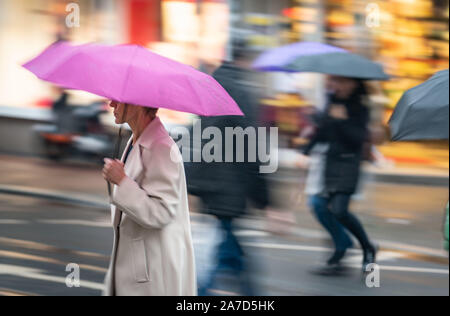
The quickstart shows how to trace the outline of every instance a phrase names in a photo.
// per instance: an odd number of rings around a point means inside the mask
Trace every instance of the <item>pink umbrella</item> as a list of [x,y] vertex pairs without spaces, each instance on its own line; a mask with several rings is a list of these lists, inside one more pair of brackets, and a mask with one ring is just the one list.
[[191,67],[166,58],[152,52],[140,46],[128,45],[109,46],[96,44],[90,44],[75,46],[65,42],[57,42],[49,47],[40,55],[23,66],[41,79],[67,89],[82,90],[119,102],[155,108],[163,108],[206,116],[215,116],[230,115],[243,116],[242,112],[236,103],[219,83],[210,76]]

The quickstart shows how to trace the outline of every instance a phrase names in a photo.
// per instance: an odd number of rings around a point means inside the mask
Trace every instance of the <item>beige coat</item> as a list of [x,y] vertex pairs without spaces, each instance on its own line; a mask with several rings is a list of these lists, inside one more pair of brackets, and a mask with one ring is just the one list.
[[[133,148],[127,160],[125,171],[128,177],[119,185],[115,187],[112,200],[112,220],[115,233],[114,244],[110,267],[105,282],[106,288],[105,295],[130,296],[197,296],[197,288],[193,246],[190,223],[185,174],[181,155],[175,143],[170,137],[159,119],[157,118],[151,122]],[[120,210],[123,212],[121,224],[119,229]],[[131,143],[130,139],[127,150]]]

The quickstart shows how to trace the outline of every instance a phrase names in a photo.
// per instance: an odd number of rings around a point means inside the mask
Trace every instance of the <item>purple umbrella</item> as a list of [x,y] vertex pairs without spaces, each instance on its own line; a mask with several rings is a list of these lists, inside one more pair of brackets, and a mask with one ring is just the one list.
[[301,57],[315,55],[339,53],[348,53],[348,51],[344,49],[329,45],[316,42],[301,42],[270,50],[259,57],[253,65],[253,68],[262,71],[296,72],[295,70],[289,70],[285,68],[287,66],[296,60]]
[[23,66],[41,79],[67,89],[82,90],[119,102],[155,108],[163,108],[206,116],[212,116],[231,115],[242,116],[242,112],[237,104],[220,84],[210,76],[191,67],[166,58],[152,52],[142,47],[134,45],[126,45],[110,46],[95,44],[75,46],[65,42],[59,42],[52,45],[36,58]]
[[382,65],[374,62],[363,57],[349,52],[341,48],[320,43],[308,42],[303,42],[286,46],[272,50],[264,54],[254,63],[253,67],[258,70],[263,71],[278,71],[290,73],[303,72],[308,72],[319,73],[365,80],[388,80],[389,76],[384,71]]

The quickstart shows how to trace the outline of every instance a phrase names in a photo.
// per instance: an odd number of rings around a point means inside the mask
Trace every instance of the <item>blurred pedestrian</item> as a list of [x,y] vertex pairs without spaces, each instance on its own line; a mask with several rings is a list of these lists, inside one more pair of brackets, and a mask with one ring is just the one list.
[[109,105],[113,108],[117,124],[128,123],[132,130],[133,134],[126,148],[122,161],[106,159],[103,175],[106,180],[115,185],[112,197],[112,213],[115,232],[114,248],[110,266],[106,280],[106,296],[192,296],[197,295],[196,277],[185,176],[181,156],[175,144],[157,116],[157,110],[120,103],[114,101]]
[[325,190],[325,169],[326,153],[329,147],[327,144],[317,144],[311,151],[310,158],[306,157],[302,157],[298,164],[302,168],[308,168],[308,174],[306,182],[305,193],[309,199],[308,204],[312,211],[315,217],[319,222],[329,233],[332,238],[336,250],[332,256],[326,262],[327,267],[318,271],[321,274],[338,274],[344,272],[343,268],[340,264],[340,260],[342,259],[349,248],[353,247],[353,243],[345,228],[329,210],[330,199],[324,194]]
[[66,90],[55,86],[53,89],[58,96],[52,104],[52,111],[57,129],[57,133],[62,133],[73,132],[75,124],[72,115],[72,108],[68,102],[69,96]]
[[[251,199],[257,208],[264,209],[268,204],[268,197],[266,180],[259,173],[259,162],[248,162],[249,141],[254,141],[257,145],[258,140],[247,138],[242,148],[233,147],[234,162],[225,162],[225,153],[231,149],[226,147],[226,142],[222,141],[222,162],[200,163],[189,163],[188,181],[193,195],[197,195],[201,199],[203,212],[217,217],[223,238],[217,249],[216,264],[204,284],[201,284],[199,294],[205,296],[210,294],[215,287],[218,276],[224,273],[237,278],[243,295],[253,296],[256,292],[250,279],[248,259],[234,232],[235,220],[245,215],[248,207],[247,201]],[[218,128],[225,137],[225,128],[244,128],[256,126],[255,116],[256,97],[252,97],[253,93],[246,83],[248,73],[235,59],[235,63],[224,63],[214,74],[214,78],[222,85],[238,104],[246,117],[229,116],[219,117],[204,117],[201,122],[203,130],[209,127]],[[239,151],[243,151],[245,162],[237,162]]]
[[365,104],[367,99],[367,91],[363,81],[356,79],[333,76],[329,76],[328,81],[328,87],[331,92],[330,100],[326,113],[321,120],[314,136],[304,151],[304,155],[310,155],[314,147],[318,144],[324,144],[328,146],[325,156],[324,179],[324,190],[314,201],[315,206],[321,210],[319,219],[332,236],[336,246],[335,253],[327,263],[325,271],[335,270],[340,264],[350,246],[350,242],[336,223],[336,220],[348,231],[357,238],[362,247],[364,255],[363,262],[364,272],[368,264],[376,262],[376,248],[370,240],[365,230],[360,222],[349,210],[352,196],[357,190],[361,172],[361,165],[364,158],[364,146],[369,138],[369,130],[368,126],[370,118],[369,110]]

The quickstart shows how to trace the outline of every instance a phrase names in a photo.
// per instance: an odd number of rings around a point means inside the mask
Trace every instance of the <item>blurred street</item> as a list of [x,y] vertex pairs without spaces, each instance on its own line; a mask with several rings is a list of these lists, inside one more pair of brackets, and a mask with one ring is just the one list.
[[[448,256],[441,250],[443,206],[448,194],[448,189],[440,186],[429,186],[371,183],[366,188],[366,195],[359,198],[355,205],[355,209],[372,237],[382,248],[379,258],[381,269],[381,287],[377,289],[367,288],[361,277],[360,268],[361,256],[359,251],[353,249],[345,261],[352,268],[349,276],[331,278],[315,276],[310,272],[318,266],[328,253],[329,241],[303,203],[293,204],[297,225],[290,228],[291,233],[281,236],[269,233],[267,224],[262,214],[254,214],[239,221],[237,232],[251,262],[251,275],[254,280],[258,295],[449,295]],[[109,212],[106,208],[85,206],[34,197],[22,197],[0,194],[0,295],[100,295],[112,245],[112,232]],[[36,185],[34,193],[55,192],[59,195],[73,196],[93,202],[97,193],[98,202],[106,200],[106,187],[99,174],[99,166],[83,167],[74,163],[52,166],[44,160],[25,158],[13,158],[4,156],[0,159],[10,172],[3,172],[0,187],[4,192],[7,183],[17,190]],[[215,219],[192,212],[192,222],[197,261],[198,276],[200,281],[211,266],[211,251],[219,239],[215,230]],[[81,269],[81,288],[68,288],[65,283],[66,267],[70,263],[77,263]],[[231,280],[224,279],[215,291],[216,295],[238,295],[239,291]],[[39,180],[46,175],[46,188],[39,187]],[[29,172],[14,173],[14,168],[29,168]],[[49,179],[78,179],[71,181],[56,181],[52,183]],[[389,194],[393,189],[397,194]]]
[[106,272],[110,271],[105,294],[113,296],[255,296],[449,296],[449,41],[450,0],[0,0],[0,221],[0,296],[99,296],[103,291]]

